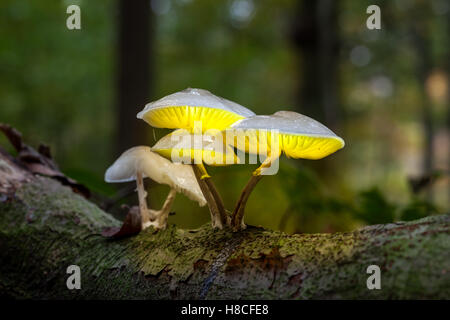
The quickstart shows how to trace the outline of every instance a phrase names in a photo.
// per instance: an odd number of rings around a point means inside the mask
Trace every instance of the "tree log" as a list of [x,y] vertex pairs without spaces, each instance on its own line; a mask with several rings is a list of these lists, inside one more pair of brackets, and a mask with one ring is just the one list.
[[[450,246],[449,229],[450,215],[432,216],[416,221],[371,226],[347,233],[323,234],[299,234],[291,235],[250,226],[245,230],[234,234],[231,230],[213,230],[209,224],[194,230],[185,230],[172,226],[158,233],[150,227],[136,236],[118,240],[105,239],[100,233],[107,227],[120,226],[120,222],[101,210],[95,205],[54,179],[32,174],[14,162],[12,158],[0,154],[0,296],[7,297],[45,299],[283,299],[395,299],[450,299]],[[81,270],[81,290],[69,290],[65,284],[69,276],[66,272],[68,265],[78,265]],[[378,265],[381,270],[381,289],[368,290],[367,285],[367,269],[368,265]]]

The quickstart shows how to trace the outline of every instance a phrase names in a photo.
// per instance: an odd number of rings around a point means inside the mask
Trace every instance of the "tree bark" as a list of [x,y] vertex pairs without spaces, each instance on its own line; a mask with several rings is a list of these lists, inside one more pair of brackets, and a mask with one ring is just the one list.
[[[7,155],[0,153],[0,296],[7,297],[45,299],[134,299],[138,298],[147,299],[327,299],[344,298],[355,299],[385,299],[450,298],[450,267],[449,215],[433,216],[416,221],[370,226],[349,233],[291,235],[250,226],[245,230],[235,234],[229,230],[213,230],[209,223],[195,230],[183,230],[173,226],[158,232],[150,228],[135,236],[119,240],[109,240],[100,235],[105,227],[119,226],[120,222],[65,186],[50,178],[32,174],[18,165]],[[65,284],[69,275],[65,272],[70,265],[78,265],[81,270],[81,290],[69,290]],[[366,282],[370,275],[365,272],[370,264],[381,267],[381,290],[367,290]]]

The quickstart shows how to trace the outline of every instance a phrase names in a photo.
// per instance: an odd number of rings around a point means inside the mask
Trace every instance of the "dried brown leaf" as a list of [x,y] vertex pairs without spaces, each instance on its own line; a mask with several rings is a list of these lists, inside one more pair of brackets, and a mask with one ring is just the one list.
[[116,239],[125,237],[137,234],[141,231],[142,227],[141,218],[138,206],[134,206],[129,209],[122,226],[120,228],[116,227],[111,227],[107,228],[102,231],[102,236],[109,238]]

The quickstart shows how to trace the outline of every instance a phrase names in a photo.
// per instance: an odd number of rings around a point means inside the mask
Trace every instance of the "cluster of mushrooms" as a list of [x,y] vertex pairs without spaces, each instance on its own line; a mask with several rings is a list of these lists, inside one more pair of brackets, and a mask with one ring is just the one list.
[[[272,174],[270,170],[282,153],[291,158],[320,159],[344,147],[344,140],[316,120],[292,111],[279,111],[272,115],[256,115],[250,110],[236,103],[214,95],[206,90],[189,88],[147,104],[143,110],[137,114],[137,119],[142,119],[155,128],[177,129],[158,141],[153,147],[141,146],[132,148],[123,153],[105,173],[105,181],[112,183],[136,181],[142,229],[152,226],[157,229],[166,228],[171,206],[177,192],[182,193],[201,206],[208,205],[213,228],[221,228],[228,226],[237,231],[246,228],[243,218],[246,204],[250,194],[263,175]],[[243,190],[232,213],[226,210],[223,202],[204,165],[218,166],[242,163],[241,159],[236,155],[235,150],[254,155],[264,156],[260,166],[253,173],[249,181]],[[159,183],[168,185],[171,189],[161,209],[155,210],[147,208],[146,193],[143,182],[146,177]]]

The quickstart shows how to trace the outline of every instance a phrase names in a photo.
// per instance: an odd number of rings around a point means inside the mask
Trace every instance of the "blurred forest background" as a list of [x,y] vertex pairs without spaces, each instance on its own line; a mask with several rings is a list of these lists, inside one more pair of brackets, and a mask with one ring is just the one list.
[[[118,199],[117,193],[124,185],[109,185],[103,182],[104,171],[125,148],[140,144],[152,145],[168,131],[149,127],[135,116],[146,103],[187,87],[203,88],[246,106],[258,114],[271,114],[279,110],[295,110],[322,122],[347,141],[344,149],[320,161],[294,160],[281,157],[279,175],[264,177],[252,195],[247,206],[246,223],[289,232],[329,232],[351,230],[362,225],[413,219],[449,211],[450,33],[450,2],[446,0],[276,0],[239,0],[219,1],[197,0],[125,0],[79,1],[1,0],[0,5],[0,122],[8,123],[20,130],[29,144],[36,146],[41,142],[50,145],[53,155],[64,173],[88,186],[95,193],[93,200],[104,206],[106,198]],[[239,194],[256,165],[208,168],[228,208],[232,209]],[[192,229],[209,220],[208,209],[199,207],[179,194],[173,208],[176,213],[168,222]],[[381,30],[366,29],[367,7],[373,3],[381,7]],[[81,7],[81,30],[68,30],[66,9],[72,3]],[[159,208],[169,188],[149,183],[149,202],[152,207]],[[120,203],[137,203],[137,197],[133,193],[107,209],[121,219]],[[1,136],[0,145],[7,146],[6,140]]]

